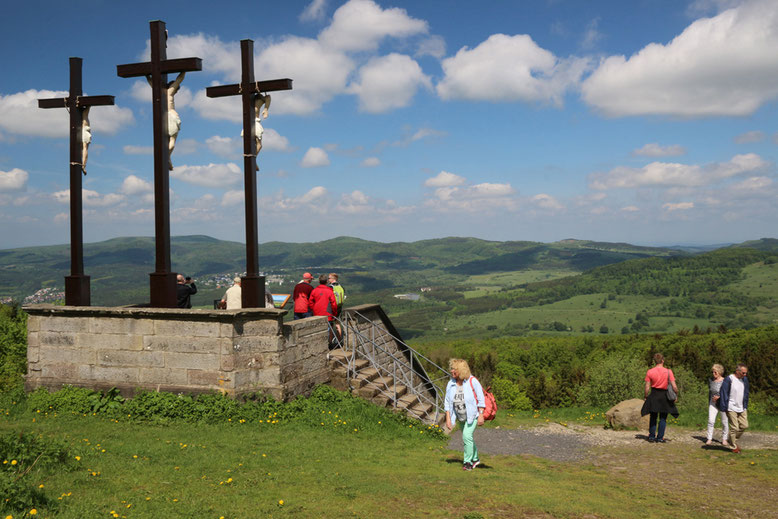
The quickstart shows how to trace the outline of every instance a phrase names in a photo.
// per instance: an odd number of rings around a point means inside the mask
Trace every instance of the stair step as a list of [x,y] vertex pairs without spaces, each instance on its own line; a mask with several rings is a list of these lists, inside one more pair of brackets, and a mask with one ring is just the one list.
[[434,410],[434,406],[432,404],[420,402],[412,407],[411,409],[415,412],[417,412],[421,413],[425,415],[429,413]]
[[374,396],[370,399],[374,404],[375,404],[381,407],[386,407],[390,405],[391,403],[391,398],[387,396],[379,394]]
[[389,388],[389,393],[391,394],[395,394],[396,392],[397,398],[400,398],[407,394],[408,390],[407,386],[401,385],[396,385],[394,386]]
[[363,387],[372,381],[378,376],[378,372],[373,368],[366,368],[359,371],[352,379],[352,385],[358,389]]
[[411,407],[419,402],[418,397],[413,394],[407,394],[397,400],[397,407],[402,409],[406,409]]
[[356,359],[354,362],[354,368],[356,371],[363,370],[363,369],[368,367],[370,363],[367,359]]
[[384,388],[388,388],[392,386],[393,382],[394,382],[392,377],[384,376],[382,377],[378,377],[373,380],[374,383],[383,387]]

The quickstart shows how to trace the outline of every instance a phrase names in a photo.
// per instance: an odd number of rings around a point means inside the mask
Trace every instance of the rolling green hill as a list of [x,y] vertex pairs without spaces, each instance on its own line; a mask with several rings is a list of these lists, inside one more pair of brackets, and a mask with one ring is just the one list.
[[[601,333],[649,333],[713,327],[749,327],[776,322],[778,315],[778,240],[764,239],[697,254],[671,249],[569,239],[553,243],[515,241],[503,242],[454,237],[405,243],[383,243],[345,237],[312,243],[271,242],[260,245],[260,267],[267,275],[273,293],[290,293],[304,270],[317,274],[338,271],[348,294],[348,304],[381,303],[406,338],[477,337],[523,335]],[[85,273],[92,278],[92,302],[96,305],[117,305],[145,303],[148,297],[148,273],[154,270],[154,239],[134,236],[85,245]],[[203,236],[184,236],[171,239],[172,269],[195,277],[199,290],[192,303],[206,308],[222,295],[233,274],[244,271],[244,245]],[[47,287],[49,300],[62,290],[64,276],[69,273],[69,246],[49,246],[0,251],[0,298],[19,300]],[[422,296],[415,302],[394,297],[408,292]]]

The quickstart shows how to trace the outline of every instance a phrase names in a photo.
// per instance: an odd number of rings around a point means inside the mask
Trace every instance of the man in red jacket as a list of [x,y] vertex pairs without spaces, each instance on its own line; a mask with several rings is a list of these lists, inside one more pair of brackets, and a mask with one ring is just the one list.
[[324,274],[319,277],[319,286],[312,291],[309,297],[309,306],[312,310],[314,316],[327,316],[330,322],[337,311],[337,302],[332,287],[328,285],[328,276]]
[[296,285],[293,292],[294,314],[294,320],[313,316],[313,313],[309,305],[309,297],[314,288],[310,285],[313,277],[310,273],[306,272],[303,275],[303,279]]
[[[326,316],[331,325],[337,310],[337,303],[332,286],[328,286],[328,276],[324,274],[319,277],[319,286],[313,289],[309,298],[309,305],[313,312],[313,316]],[[330,327],[329,340],[329,349],[335,348],[340,341],[340,333],[337,337],[338,341],[333,341],[333,331]]]

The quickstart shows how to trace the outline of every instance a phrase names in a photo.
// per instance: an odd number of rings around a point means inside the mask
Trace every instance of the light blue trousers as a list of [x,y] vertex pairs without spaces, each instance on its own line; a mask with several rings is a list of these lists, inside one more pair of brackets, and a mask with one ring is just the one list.
[[474,433],[477,426],[477,420],[474,420],[470,425],[465,422],[460,422],[462,430],[462,435],[464,447],[464,463],[471,463],[476,460],[480,459],[478,454],[478,450],[474,440]]

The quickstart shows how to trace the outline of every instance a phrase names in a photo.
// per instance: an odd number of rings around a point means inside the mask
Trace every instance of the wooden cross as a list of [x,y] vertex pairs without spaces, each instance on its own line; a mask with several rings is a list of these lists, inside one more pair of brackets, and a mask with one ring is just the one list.
[[90,290],[90,277],[85,275],[83,265],[82,176],[85,166],[83,158],[82,128],[85,110],[92,106],[107,105],[114,105],[114,96],[82,96],[82,57],[70,57],[70,87],[68,97],[60,98],[38,99],[38,108],[66,108],[70,114],[70,220],[71,242],[71,275],[65,277],[65,304],[69,306],[91,306]]
[[169,152],[167,81],[167,74],[202,70],[202,59],[196,58],[166,59],[166,44],[167,34],[164,21],[150,21],[151,45],[151,61],[117,66],[117,76],[125,78],[146,76],[152,87],[153,111],[154,160],[155,239],[156,260],[154,273],[150,273],[150,305],[154,307],[173,308],[177,307],[176,286],[176,273],[171,272],[170,247],[169,174],[170,157]]
[[240,84],[216,86],[206,88],[206,95],[211,98],[238,95],[242,96],[243,114],[244,183],[245,197],[246,243],[246,276],[241,278],[242,308],[265,307],[265,277],[259,275],[258,246],[258,229],[256,163],[255,122],[255,99],[264,92],[286,90],[292,90],[292,79],[281,79],[262,81],[254,81],[253,40],[245,39],[241,41],[242,76]]

